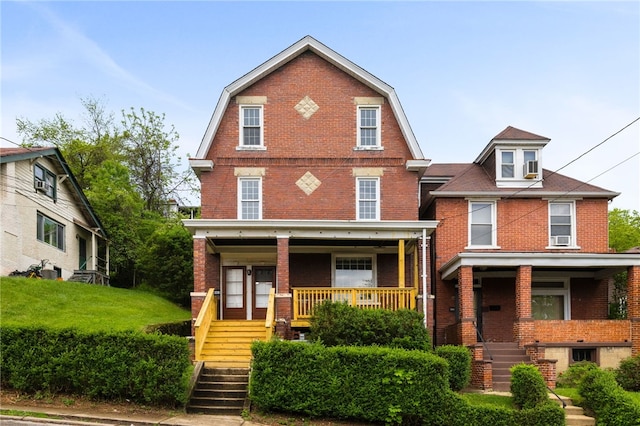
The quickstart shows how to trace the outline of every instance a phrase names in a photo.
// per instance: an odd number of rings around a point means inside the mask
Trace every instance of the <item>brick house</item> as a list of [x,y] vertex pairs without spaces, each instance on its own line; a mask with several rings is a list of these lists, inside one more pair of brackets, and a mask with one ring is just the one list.
[[[544,148],[550,139],[508,126],[490,141],[472,164],[432,164],[422,179],[421,219],[439,221],[432,239],[433,292],[435,296],[435,318],[434,343],[464,344],[474,349],[474,378],[476,386],[496,388],[498,362],[490,360],[506,346],[510,350],[521,350],[523,355],[537,362],[553,384],[555,374],[566,369],[571,362],[582,360],[596,361],[603,367],[616,367],[621,359],[640,352],[640,256],[630,253],[610,253],[608,243],[608,203],[616,193],[543,169]],[[628,304],[629,320],[608,320],[610,277],[621,271],[628,271]]]
[[[474,384],[487,388],[493,386],[494,360],[484,358],[490,351],[477,341],[480,334],[486,341],[511,343],[527,357],[536,360],[552,383],[556,369],[566,368],[572,357],[591,358],[610,366],[625,356],[640,352],[640,255],[608,253],[608,205],[617,194],[543,169],[543,150],[549,139],[509,127],[491,141],[473,164],[431,164],[423,155],[393,88],[308,35],[223,89],[196,156],[189,161],[201,182],[201,218],[183,221],[194,237],[194,290],[192,294],[196,359],[221,365],[249,366],[251,340],[268,338],[273,331],[288,339],[299,339],[307,329],[314,305],[328,298],[368,309],[420,309],[436,344],[465,344],[474,350]],[[616,272],[628,270],[630,320],[607,321],[609,278]]]

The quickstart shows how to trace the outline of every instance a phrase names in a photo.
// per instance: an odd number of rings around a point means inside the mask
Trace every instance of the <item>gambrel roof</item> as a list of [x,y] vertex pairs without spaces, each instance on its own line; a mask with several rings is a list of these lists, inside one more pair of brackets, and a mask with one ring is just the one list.
[[210,148],[227,106],[231,98],[243,90],[307,51],[311,51],[338,68],[387,98],[414,160],[423,160],[424,156],[406,117],[394,89],[384,82],[310,36],[305,37],[224,88],[224,89],[211,118],[194,160],[204,160]]

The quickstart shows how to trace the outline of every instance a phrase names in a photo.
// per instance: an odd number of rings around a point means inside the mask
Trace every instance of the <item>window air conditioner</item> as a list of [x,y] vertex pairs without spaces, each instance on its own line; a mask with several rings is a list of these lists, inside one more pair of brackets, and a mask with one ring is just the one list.
[[532,161],[527,161],[524,165],[524,178],[528,179],[532,179],[538,176],[538,163],[537,159]]
[[567,235],[556,235],[558,236],[553,236],[551,237],[553,246],[569,246],[571,242],[571,237]]
[[36,190],[40,190],[47,191],[49,187],[49,186],[48,182],[40,180],[36,180],[35,183],[35,188]]

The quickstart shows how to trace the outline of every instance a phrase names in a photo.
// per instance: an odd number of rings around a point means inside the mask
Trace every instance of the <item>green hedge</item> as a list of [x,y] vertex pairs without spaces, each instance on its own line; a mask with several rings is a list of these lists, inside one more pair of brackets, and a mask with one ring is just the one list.
[[530,409],[549,402],[548,390],[543,377],[539,370],[534,365],[526,364],[518,364],[510,368],[511,374],[511,392],[516,406],[523,409]]
[[640,355],[635,355],[637,356],[627,358],[621,361],[618,369],[615,371],[616,375],[616,379],[622,388],[628,391],[640,392]]
[[451,389],[455,391],[461,390],[469,384],[471,376],[471,354],[468,348],[462,346],[445,345],[436,347],[435,354],[445,359],[449,362],[449,384]]
[[599,370],[595,370],[586,374],[580,384],[579,389],[580,394],[584,399],[584,405],[594,411],[598,425],[617,426],[640,425],[640,406],[628,395],[625,392],[616,381],[614,373],[610,371]]
[[396,311],[359,309],[343,303],[338,303],[327,300],[314,308],[314,314],[310,320],[311,340],[320,341],[327,346],[368,346],[373,345],[393,347],[408,349],[431,350],[432,346],[428,332],[424,326],[423,315],[417,311],[405,309]]
[[3,327],[0,331],[0,365],[2,369],[1,384],[28,393],[42,392],[51,394],[64,393],[83,395],[99,399],[126,399],[136,402],[168,406],[183,405],[186,401],[188,380],[191,369],[187,339],[172,336],[126,332],[89,334],[71,330],[49,330],[41,328],[11,328]]

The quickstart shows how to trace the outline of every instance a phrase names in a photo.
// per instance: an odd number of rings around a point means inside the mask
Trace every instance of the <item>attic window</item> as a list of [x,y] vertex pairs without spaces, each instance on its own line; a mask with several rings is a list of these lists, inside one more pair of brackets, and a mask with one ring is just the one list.
[[541,186],[542,177],[538,149],[526,149],[518,147],[507,147],[496,150],[496,173],[498,186],[507,187],[528,187],[532,186],[539,187]]
[[56,196],[56,184],[57,182],[56,175],[39,164],[34,164],[34,186],[36,190],[41,192],[51,198],[55,200]]
[[240,107],[240,138],[239,145],[243,148],[261,148],[264,146],[263,137],[263,107],[254,105],[248,106],[244,105]]

